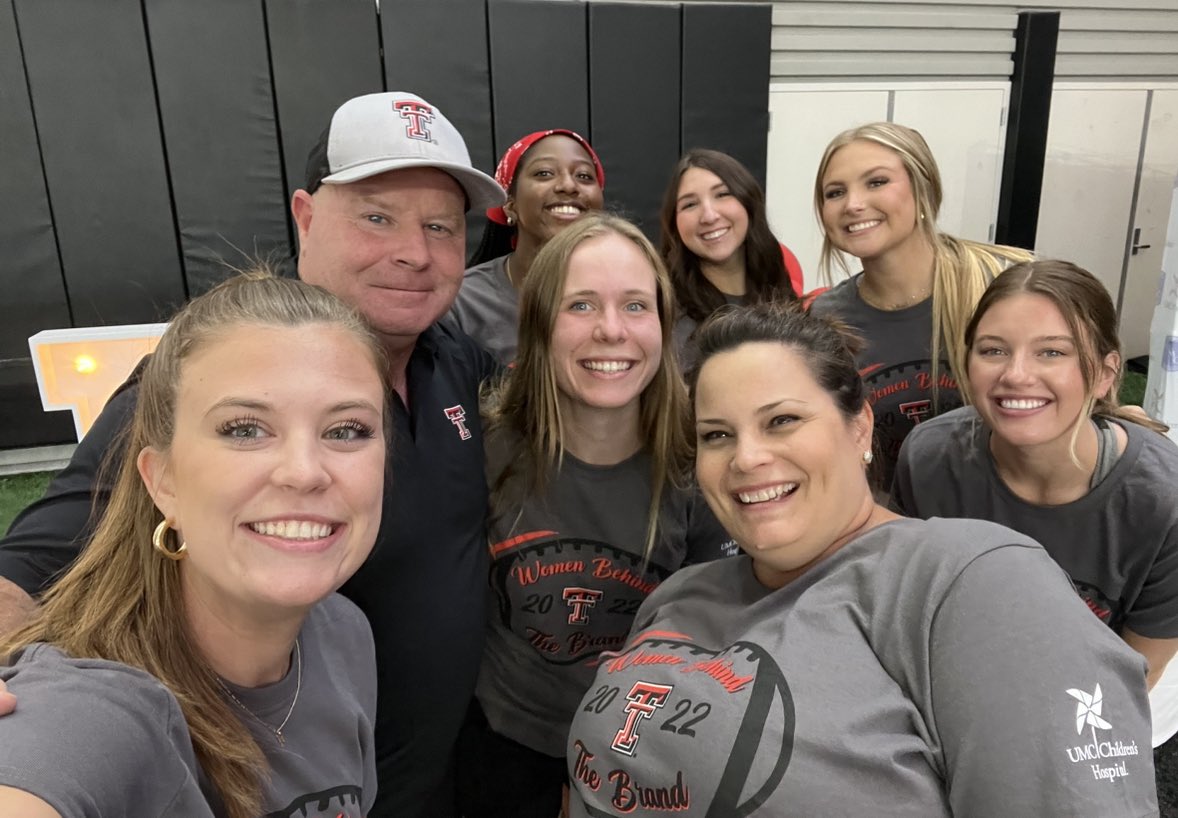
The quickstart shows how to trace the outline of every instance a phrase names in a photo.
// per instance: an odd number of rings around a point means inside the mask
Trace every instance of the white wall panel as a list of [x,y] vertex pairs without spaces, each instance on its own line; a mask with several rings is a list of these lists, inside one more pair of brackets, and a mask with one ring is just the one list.
[[1132,227],[1140,230],[1139,243],[1146,246],[1137,253],[1129,255],[1121,298],[1121,339],[1127,358],[1149,354],[1149,330],[1157,295],[1173,191],[1178,174],[1178,88],[1152,91],[1150,102],[1149,124],[1142,154],[1139,189]]
[[1056,88],[1053,94],[1035,252],[1042,257],[1069,259],[1099,277],[1116,301],[1120,287],[1146,107],[1147,91],[1134,89]]
[[1005,141],[1005,111],[1008,94],[1007,85],[996,85],[992,88],[896,90],[894,98],[892,121],[915,128],[926,138],[942,175],[943,195],[939,227],[950,234],[981,241],[991,240],[996,216]]

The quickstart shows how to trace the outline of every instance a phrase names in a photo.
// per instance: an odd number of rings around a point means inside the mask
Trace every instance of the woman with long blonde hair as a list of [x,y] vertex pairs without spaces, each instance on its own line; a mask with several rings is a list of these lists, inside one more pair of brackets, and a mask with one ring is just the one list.
[[936,227],[943,195],[939,169],[926,141],[916,130],[895,123],[875,122],[842,132],[829,143],[818,166],[813,203],[824,234],[820,270],[828,281],[836,265],[849,272],[848,256],[858,258],[863,270],[817,298],[811,308],[819,315],[835,314],[863,336],[866,344],[858,360],[875,413],[881,489],[888,489],[901,442],[916,423],[962,405],[951,362],[958,358],[966,324],[989,281],[1010,264],[1031,259],[1031,253],[1017,248],[987,244],[951,236]]
[[653,247],[635,226],[615,216],[589,213],[548,242],[535,259],[522,291],[518,363],[485,406],[488,483],[490,487],[491,607],[487,642],[474,703],[459,743],[458,771],[466,815],[551,818],[559,812],[566,777],[564,742],[574,709],[589,685],[597,657],[622,645],[638,606],[657,585],[686,560],[702,561],[722,556],[727,539],[692,487],[687,401],[671,342],[673,299],[669,277]]
[[330,293],[295,280],[248,274],[228,281],[193,301],[175,317],[142,372],[136,409],[109,504],[92,539],[71,569],[46,594],[32,621],[0,642],[0,677],[20,702],[14,713],[0,720],[0,814],[44,818],[115,815],[256,817],[262,814],[291,815],[330,800],[332,815],[362,816],[376,797],[373,740],[376,671],[371,631],[357,607],[333,593],[365,560],[375,540],[381,515],[386,423],[383,352],[362,320]]

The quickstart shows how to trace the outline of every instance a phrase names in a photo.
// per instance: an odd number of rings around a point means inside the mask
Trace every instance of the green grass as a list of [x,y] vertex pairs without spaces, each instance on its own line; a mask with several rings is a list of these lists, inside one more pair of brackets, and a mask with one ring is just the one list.
[[1132,405],[1141,406],[1144,400],[1147,378],[1145,374],[1126,370],[1119,394],[1120,404],[1125,405]]
[[31,502],[41,496],[53,475],[49,472],[40,472],[0,477],[0,532],[5,532],[16,514]]

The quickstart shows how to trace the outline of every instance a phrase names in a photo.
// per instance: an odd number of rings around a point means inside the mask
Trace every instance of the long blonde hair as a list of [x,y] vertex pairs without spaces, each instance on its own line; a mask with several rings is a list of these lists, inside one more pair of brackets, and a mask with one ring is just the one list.
[[637,227],[621,218],[603,213],[586,214],[549,241],[535,259],[520,294],[519,349],[516,365],[504,382],[484,397],[484,412],[490,429],[507,428],[524,441],[524,452],[519,464],[511,464],[492,484],[492,507],[496,506],[508,477],[521,473],[531,493],[543,492],[550,472],[560,467],[566,433],[559,403],[559,389],[551,358],[551,338],[563,297],[571,255],[584,241],[616,234],[637,246],[654,270],[662,341],[662,358],[657,372],[640,397],[639,435],[651,457],[652,494],[647,526],[646,553],[648,558],[657,536],[661,499],[667,483],[681,488],[688,484],[691,465],[691,442],[686,391],[675,356],[671,332],[674,320],[674,297],[669,275],[656,250]]
[[[941,232],[936,225],[943,194],[939,170],[928,144],[917,130],[895,123],[875,122],[847,130],[837,135],[828,145],[819,164],[814,187],[814,203],[819,225],[823,226],[823,179],[835,153],[852,142],[867,141],[886,147],[898,155],[907,171],[918,214],[916,226],[933,250],[932,327],[930,343],[933,383],[937,383],[943,343],[948,361],[957,362],[962,353],[965,328],[975,307],[989,283],[1010,264],[1032,260],[1033,256],[1029,251],[1009,246],[989,244],[956,237]],[[825,229],[819,267],[825,281],[832,283],[835,264],[846,273],[851,272],[846,255],[835,247]]]
[[186,359],[225,332],[244,325],[292,327],[326,323],[346,329],[369,346],[378,372],[384,373],[382,352],[375,337],[354,312],[325,290],[291,279],[281,279],[260,271],[234,277],[191,302],[175,317],[144,368],[132,424],[123,446],[110,449],[122,458],[110,500],[92,538],[74,564],[45,595],[31,622],[0,640],[0,658],[36,642],[49,642],[72,656],[117,661],[149,673],[165,685],[177,699],[189,729],[197,761],[220,796],[230,818],[256,818],[262,810],[262,787],[267,768],[262,751],[222,692],[218,679],[198,649],[189,630],[181,588],[179,563],[164,558],[152,548],[151,537],[160,516],[138,472],[135,459],[149,445],[165,452],[173,439],[178,386]]

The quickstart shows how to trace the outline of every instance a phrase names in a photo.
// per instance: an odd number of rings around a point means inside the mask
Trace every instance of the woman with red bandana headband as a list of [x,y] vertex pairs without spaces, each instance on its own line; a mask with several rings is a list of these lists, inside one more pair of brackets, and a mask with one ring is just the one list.
[[602,208],[605,176],[601,162],[585,138],[570,130],[553,129],[531,133],[514,143],[501,158],[494,175],[508,195],[504,205],[486,210],[489,221],[482,242],[474,255],[449,318],[505,364],[515,361],[519,304],[518,291],[537,253],[552,237],[586,213]]

